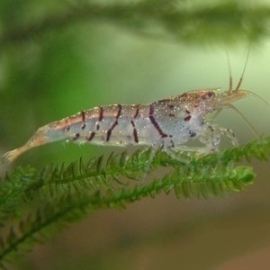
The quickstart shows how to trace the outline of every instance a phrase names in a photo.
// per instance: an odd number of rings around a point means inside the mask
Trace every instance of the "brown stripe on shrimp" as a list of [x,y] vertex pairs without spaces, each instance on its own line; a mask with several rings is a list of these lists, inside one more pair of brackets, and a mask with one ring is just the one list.
[[149,118],[151,122],[158,132],[162,138],[168,137],[168,135],[164,133],[155,119],[154,115],[152,114],[154,114],[154,110],[155,110],[153,105],[151,103],[149,110]]
[[106,137],[106,142],[108,142],[109,141],[113,130],[118,124],[118,118],[120,117],[122,108],[121,104],[117,104],[116,106],[118,107],[117,113],[115,117],[115,120],[110,128],[108,129]]

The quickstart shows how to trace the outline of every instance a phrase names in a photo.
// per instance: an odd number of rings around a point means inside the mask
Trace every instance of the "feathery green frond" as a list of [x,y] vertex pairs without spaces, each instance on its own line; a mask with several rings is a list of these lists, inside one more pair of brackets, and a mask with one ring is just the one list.
[[84,3],[80,1],[79,5],[74,3],[70,3],[69,7],[59,8],[58,12],[52,13],[48,12],[48,15],[37,21],[27,18],[22,18],[23,24],[16,25],[12,24],[6,29],[0,37],[0,44],[5,45],[11,43],[21,42],[23,40],[44,34],[45,32],[68,26],[77,22],[96,21],[102,21],[112,23],[122,28],[144,36],[186,43],[194,45],[210,44],[236,44],[243,41],[256,42],[261,40],[270,33],[267,27],[270,17],[270,8],[261,4],[254,5],[244,1],[217,1],[210,4],[209,2],[193,3],[186,1],[162,0],[158,1],[146,0],[137,2],[127,3],[100,4],[94,3]]
[[[208,155],[201,157],[193,153],[181,153],[185,158],[185,162],[174,159],[163,152],[158,151],[149,167],[148,161],[151,154],[151,149],[139,150],[129,156],[125,152],[118,154],[111,154],[105,162],[104,157],[95,158],[85,162],[81,160],[66,166],[49,166],[40,172],[30,167],[16,169],[1,181],[0,190],[1,197],[0,204],[0,215],[2,224],[11,222],[9,233],[1,239],[0,260],[7,261],[16,258],[16,254],[32,248],[34,244],[44,240],[69,224],[80,219],[91,211],[104,208],[123,208],[128,204],[139,200],[145,197],[154,197],[163,192],[167,194],[174,192],[177,198],[207,198],[211,196],[217,196],[229,191],[241,191],[248,185],[252,184],[255,176],[251,167],[239,166],[235,162],[246,159],[256,158],[260,160],[266,160],[270,153],[270,138],[262,138],[253,141],[243,147],[228,149],[222,152]],[[149,179],[143,179],[147,168],[150,175],[161,166],[167,169],[159,178]]]

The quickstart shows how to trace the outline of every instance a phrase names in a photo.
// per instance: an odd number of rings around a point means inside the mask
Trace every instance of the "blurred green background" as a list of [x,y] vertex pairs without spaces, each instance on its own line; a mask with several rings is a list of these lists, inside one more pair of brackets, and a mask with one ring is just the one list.
[[[234,81],[237,82],[242,72],[247,55],[249,44],[244,42],[234,46],[205,45],[200,46],[163,39],[154,39],[123,28],[110,22],[85,20],[76,20],[57,28],[52,24],[50,29],[29,32],[26,38],[1,39],[0,50],[0,154],[24,144],[32,135],[38,127],[73,114],[81,110],[100,105],[116,103],[146,103],[194,89],[222,87],[227,90],[229,78],[226,51],[229,53]],[[241,193],[235,193],[222,198],[205,200],[177,200],[173,194],[169,196],[162,194],[154,199],[145,199],[121,211],[103,211],[91,214],[88,219],[72,226],[43,245],[38,246],[20,261],[14,269],[199,269],[266,269],[270,264],[270,219],[269,215],[270,199],[269,163],[253,162],[258,175],[254,186]],[[24,29],[24,25],[31,24],[44,18],[49,14],[54,15],[73,5],[74,1],[47,1],[43,3],[34,0],[3,1],[0,5],[2,37],[13,29]],[[86,145],[80,146],[60,142],[34,149],[26,153],[15,162],[14,166],[30,164],[38,169],[49,163],[59,164],[108,153],[118,149]],[[248,64],[243,83],[243,88],[252,91],[270,102],[269,82],[270,44],[267,39],[251,47]],[[270,108],[257,98],[251,97],[245,100],[238,102],[236,106],[255,127],[259,134],[270,135],[269,118]],[[232,128],[242,145],[255,137],[241,117],[232,111],[226,110],[220,114],[215,121],[221,125]],[[231,146],[225,138],[223,148]]]

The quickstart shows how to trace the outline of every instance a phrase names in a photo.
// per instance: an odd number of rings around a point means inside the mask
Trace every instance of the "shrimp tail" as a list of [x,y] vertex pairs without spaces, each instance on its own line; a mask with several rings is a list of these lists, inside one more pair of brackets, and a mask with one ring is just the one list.
[[63,137],[62,132],[58,129],[54,129],[53,127],[53,123],[42,127],[38,129],[32,137],[22,146],[6,153],[0,158],[0,166],[5,165],[7,165],[11,163],[16,159],[22,154],[27,151],[33,148],[49,143],[63,139]]

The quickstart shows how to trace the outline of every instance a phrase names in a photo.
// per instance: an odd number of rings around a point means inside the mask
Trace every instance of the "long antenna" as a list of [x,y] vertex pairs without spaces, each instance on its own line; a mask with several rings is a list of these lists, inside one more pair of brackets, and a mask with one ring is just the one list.
[[234,90],[234,91],[238,91],[240,89],[243,79],[246,69],[249,57],[250,51],[250,46],[251,48],[250,43],[248,47],[247,55],[245,63],[241,76],[235,89]]
[[237,109],[234,105],[230,104],[228,104],[228,107],[232,109],[238,113],[246,123],[247,125],[251,130],[254,135],[258,138],[259,138],[259,134],[258,133],[254,127],[246,117],[242,114],[240,110]]
[[233,89],[233,81],[231,67],[229,55],[227,51],[226,52],[227,60],[229,75],[229,91],[238,91],[240,88],[242,84],[244,75],[246,70],[249,57],[250,51],[250,43],[248,47],[247,55],[244,67],[241,75],[237,85],[235,89]]
[[227,60],[229,75],[229,91],[231,91],[233,86],[233,82],[231,68],[229,55],[227,50],[226,52]]

